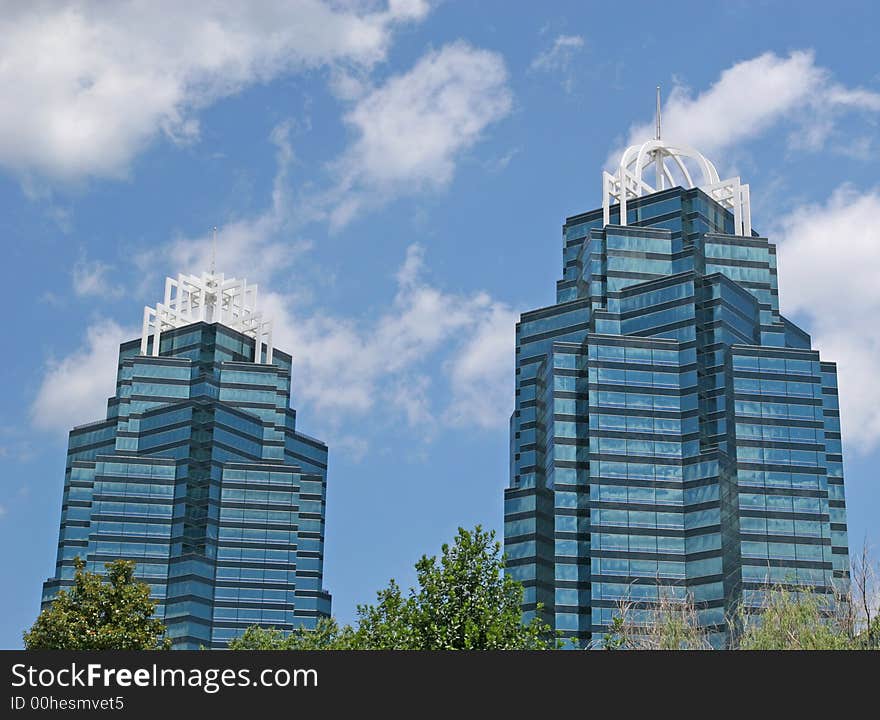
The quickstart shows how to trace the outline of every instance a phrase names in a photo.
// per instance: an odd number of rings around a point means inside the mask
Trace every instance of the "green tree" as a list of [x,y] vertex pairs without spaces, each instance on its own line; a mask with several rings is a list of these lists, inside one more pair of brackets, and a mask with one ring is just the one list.
[[432,649],[421,645],[417,627],[417,602],[413,595],[414,590],[410,589],[410,595],[405,597],[399,585],[392,578],[388,587],[377,592],[377,605],[359,605],[357,609],[358,621],[357,629],[354,633],[354,643],[358,649],[384,650],[389,649]]
[[847,611],[845,607],[836,607],[839,599],[825,599],[805,588],[793,591],[781,586],[769,591],[767,599],[758,618],[744,617],[742,634],[739,643],[739,648],[745,650],[844,650],[857,648],[844,618]]
[[410,632],[409,642],[417,649],[434,650],[465,649],[542,649],[555,646],[548,627],[537,617],[523,625],[521,605],[523,593],[522,586],[504,573],[504,560],[494,532],[485,532],[478,526],[471,532],[460,528],[453,545],[443,544],[441,557],[423,557],[416,565],[419,590],[411,591],[409,601],[401,606],[404,628]]
[[85,561],[76,557],[74,583],[71,588],[60,591],[50,606],[41,612],[31,629],[23,633],[25,648],[29,650],[143,650],[168,649],[170,645],[164,624],[153,616],[156,604],[150,597],[150,586],[134,579],[135,562],[119,560],[106,564],[107,583],[100,574],[85,571]]
[[314,630],[297,629],[288,634],[274,628],[265,628],[258,626],[252,626],[246,629],[244,633],[230,642],[230,649],[235,650],[328,650],[359,649],[355,642],[354,633],[350,626],[339,626],[333,618],[321,618]]
[[[619,614],[614,616],[605,636],[603,641],[602,648],[608,651],[612,651],[628,649],[633,649],[630,638],[630,628],[627,624],[622,615]],[[592,646],[587,649],[593,649]]]
[[394,649],[419,650],[553,649],[558,645],[549,627],[538,616],[523,624],[521,608],[523,587],[504,573],[504,560],[494,532],[486,532],[479,525],[471,532],[460,527],[452,545],[444,544],[440,558],[423,556],[416,565],[418,587],[405,594],[393,579],[385,589],[378,592],[376,604],[358,606],[356,627],[340,626],[333,620],[322,621],[314,631],[299,630],[287,635],[272,629],[250,628],[229,646],[234,649]]
[[872,650],[880,650],[880,617],[874,617],[862,632],[858,633],[854,639],[857,647],[861,649]]

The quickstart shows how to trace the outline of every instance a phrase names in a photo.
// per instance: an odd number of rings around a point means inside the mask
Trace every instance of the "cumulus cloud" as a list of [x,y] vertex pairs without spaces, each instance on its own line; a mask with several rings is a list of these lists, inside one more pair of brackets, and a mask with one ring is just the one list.
[[514,340],[513,331],[519,315],[504,303],[492,302],[477,319],[473,330],[448,363],[451,388],[451,399],[445,416],[453,425],[464,426],[474,425],[485,428],[500,428],[506,425],[510,416],[514,366]]
[[[277,147],[277,169],[270,206],[264,212],[220,226],[216,248],[216,265],[219,271],[229,270],[261,282],[261,307],[274,321],[276,345],[293,353],[295,365],[294,391],[296,400],[316,408],[316,414],[340,422],[350,415],[366,414],[379,403],[430,434],[439,423],[491,427],[506,421],[512,385],[515,314],[507,305],[482,292],[449,294],[426,280],[425,247],[412,244],[394,275],[396,290],[387,307],[373,308],[365,318],[357,313],[333,314],[311,305],[314,282],[299,282],[292,291],[269,290],[303,259],[310,243],[290,239],[296,228],[297,207],[288,194],[288,172],[294,156],[287,122],[273,129],[271,139]],[[210,232],[197,237],[179,237],[137,260],[142,270],[152,269],[200,273],[209,266],[212,249]],[[462,410],[454,414],[444,406],[435,408],[431,398],[444,391]],[[435,362],[445,372],[443,385],[431,381],[427,364]],[[149,282],[157,284],[161,278],[154,273]],[[496,373],[498,365],[510,372]]]
[[[267,277],[290,264],[311,244],[303,240],[290,240],[309,220],[329,221],[336,230],[349,222],[356,213],[379,205],[397,196],[444,188],[452,179],[460,155],[479,140],[487,126],[508,114],[512,103],[505,66],[499,55],[458,42],[424,55],[409,72],[395,76],[355,101],[344,119],[358,132],[348,148],[331,165],[331,179],[324,189],[294,198],[289,189],[290,171],[295,159],[290,121],[278,124],[270,138],[277,148],[277,171],[274,181],[271,206],[262,214],[227,223],[220,228],[216,252],[218,268],[233,267],[253,277]],[[210,231],[194,237],[180,236],[160,254],[172,257],[176,269],[199,272],[208,266],[213,245]],[[141,257],[142,270],[155,266],[156,252]]]
[[835,191],[826,203],[801,206],[781,220],[781,241],[779,245],[780,295],[783,312],[810,329],[823,358],[838,363],[841,413],[844,440],[856,450],[868,452],[880,442],[880,384],[876,381],[877,359],[880,355],[880,264],[877,251],[880,246],[880,189],[861,193],[846,185]]
[[[276,147],[277,168],[270,205],[263,213],[230,221],[220,227],[216,248],[216,268],[261,281],[261,306],[275,321],[276,345],[293,352],[295,360],[294,391],[297,402],[312,406],[339,425],[352,415],[362,415],[380,406],[427,431],[441,422],[491,427],[506,416],[512,387],[513,311],[484,292],[448,293],[427,281],[423,247],[412,244],[396,275],[396,290],[387,307],[373,308],[369,315],[327,313],[308,304],[310,282],[300,283],[294,292],[270,291],[311,245],[295,237],[305,209],[290,196],[288,177],[295,158],[289,122],[275,127],[270,138]],[[392,195],[445,186],[452,179],[459,154],[474,144],[488,125],[510,111],[511,100],[504,63],[498,55],[459,42],[427,54],[409,72],[394,77],[357,100],[347,118],[359,134],[334,166],[339,185],[322,199],[324,215],[338,224],[345,222],[344,213],[385,201]],[[105,391],[96,391],[99,383],[113,377],[118,343],[124,334],[118,325],[102,321],[89,329],[86,343],[63,360],[50,363],[32,410],[36,427],[67,430],[72,424],[101,417],[104,405],[93,400],[112,393],[112,381]],[[203,272],[209,265],[214,245],[210,231],[193,237],[181,236],[136,260],[141,274],[158,283],[157,272]],[[508,372],[499,375],[509,387],[506,393],[491,391],[491,401],[482,394],[493,371],[479,369],[481,360],[496,362],[493,352],[478,351],[479,338],[498,343],[501,319],[507,319]],[[95,292],[108,269],[103,264],[85,262],[75,275],[84,294]],[[474,405],[472,413],[453,415],[437,397],[445,395]],[[430,381],[430,362],[446,369],[443,382]],[[348,432],[351,447],[362,453],[365,446]],[[459,349],[468,361],[453,357]],[[403,5],[391,3],[398,13]]]
[[39,429],[60,432],[68,432],[73,426],[103,419],[106,412],[106,399],[114,394],[119,344],[124,341],[138,336],[140,330],[133,328],[124,328],[110,320],[102,320],[93,324],[87,329],[85,343],[71,354],[60,360],[53,360],[48,363],[39,389],[31,407],[31,421]]
[[109,276],[113,269],[111,266],[99,260],[88,260],[84,255],[74,263],[71,274],[73,290],[77,296],[94,296],[115,297],[121,293],[121,287],[113,283]]
[[[665,102],[662,111],[663,137],[695,148],[711,158],[727,148],[757,136],[783,119],[794,120],[798,127],[789,138],[793,146],[818,150],[833,131],[835,119],[843,112],[857,110],[880,112],[880,94],[861,88],[848,88],[835,82],[830,71],[816,64],[813,52],[796,50],[784,58],[770,52],[736,64],[725,70],[711,87],[696,95],[683,85],[676,85]],[[654,136],[654,120],[630,128],[627,145],[644,142]],[[619,160],[619,149],[608,158],[608,165],[613,167]],[[803,122],[803,117],[809,117],[809,123]]]
[[561,34],[556,37],[550,47],[540,52],[532,61],[529,68],[532,73],[550,73],[558,76],[566,92],[571,93],[574,87],[575,76],[572,70],[572,64],[577,54],[583,50],[584,44],[583,37],[576,35],[567,35]]
[[452,180],[458,156],[474,145],[488,126],[507,115],[513,105],[506,68],[500,55],[459,41],[428,53],[408,72],[391,77],[381,86],[362,96],[344,118],[355,134],[354,142],[333,165],[339,182],[318,204],[326,208],[334,227],[344,226],[360,209],[385,202],[393,196],[445,187]]
[[423,18],[429,10],[428,0],[391,0],[381,7],[307,0],[249,3],[221,0],[207,5],[163,0],[153,2],[80,0],[74,3],[31,2],[8,5],[0,18],[0,82],[7,100],[0,107],[0,164],[17,172],[64,180],[124,176],[135,156],[161,133],[175,142],[188,142],[199,136],[198,110],[253,83],[266,82],[281,74],[330,66],[370,67],[385,57],[395,25]]
[[293,224],[293,204],[289,190],[289,172],[295,157],[291,141],[291,123],[286,121],[279,124],[271,131],[270,140],[276,147],[276,172],[273,183],[271,201],[267,209],[259,214],[234,220],[220,226],[216,243],[210,230],[193,237],[181,235],[159,250],[148,252],[137,259],[142,271],[166,262],[174,272],[199,274],[209,269],[213,257],[218,272],[247,276],[252,279],[266,279],[290,266],[293,261],[312,246],[309,241],[290,237],[295,231]]
[[[362,418],[372,411],[381,411],[384,417],[397,417],[429,437],[442,425],[488,428],[504,427],[510,409],[513,385],[514,310],[484,292],[451,293],[434,286],[425,278],[424,247],[412,244],[396,275],[396,292],[388,306],[363,315],[356,313],[337,315],[303,305],[299,295],[264,291],[259,305],[274,321],[275,345],[294,355],[293,392],[297,406],[314,408],[314,417],[337,432],[352,417]],[[31,412],[35,427],[66,432],[74,425],[104,417],[105,399],[113,393],[119,342],[138,336],[138,330],[104,320],[89,327],[84,345],[62,360],[49,362]],[[350,424],[345,434],[349,446],[363,454],[364,439],[353,436]]]
[[[424,247],[412,244],[397,275],[397,291],[389,307],[374,313],[375,321],[356,316],[337,316],[298,308],[295,299],[276,293],[264,297],[265,307],[274,319],[278,346],[293,351],[295,368],[294,388],[297,398],[316,408],[316,415],[341,418],[365,414],[376,408],[395,408],[412,424],[430,432],[438,423],[483,427],[503,427],[510,409],[513,383],[514,310],[483,292],[465,294],[445,292],[424,279]],[[442,387],[428,379],[427,363],[441,363]],[[436,395],[444,395],[448,400],[436,406]]]

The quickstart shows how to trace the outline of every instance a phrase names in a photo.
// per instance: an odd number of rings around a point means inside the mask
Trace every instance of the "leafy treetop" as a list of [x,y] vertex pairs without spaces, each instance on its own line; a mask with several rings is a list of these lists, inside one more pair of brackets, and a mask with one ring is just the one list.
[[43,609],[31,629],[23,634],[25,648],[29,650],[150,650],[171,648],[164,624],[154,616],[156,604],[150,597],[150,586],[134,579],[135,562],[118,560],[106,564],[107,583],[99,573],[87,572],[82,558],[75,558],[74,584],[71,588],[60,591],[49,607]]
[[290,649],[303,650],[326,649],[480,650],[503,649],[553,649],[558,645],[549,627],[538,616],[523,624],[521,605],[523,589],[519,583],[504,573],[504,562],[500,543],[495,540],[495,533],[478,527],[471,531],[460,528],[452,545],[443,544],[440,558],[423,556],[416,564],[417,586],[405,594],[394,580],[377,594],[377,604],[358,606],[356,627],[340,626],[332,619],[321,620],[314,631],[299,629],[288,635],[276,630],[252,627],[229,645],[233,649]]

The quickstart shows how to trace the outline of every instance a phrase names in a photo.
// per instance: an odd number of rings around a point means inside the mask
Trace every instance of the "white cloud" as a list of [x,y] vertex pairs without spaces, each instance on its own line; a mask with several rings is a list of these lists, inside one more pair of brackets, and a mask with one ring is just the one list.
[[409,375],[403,374],[393,383],[389,394],[395,407],[402,412],[408,424],[413,427],[417,426],[421,428],[425,437],[430,437],[434,429],[436,420],[432,411],[430,395],[431,379],[428,375],[422,374]]
[[[880,113],[880,93],[858,88],[847,88],[835,82],[829,70],[817,65],[811,51],[797,51],[784,58],[770,52],[736,64],[725,70],[710,88],[695,96],[688,88],[676,84],[665,103],[662,112],[662,133],[664,138],[693,147],[712,159],[729,147],[757,136],[783,119],[793,120],[798,128],[789,136],[792,146],[814,149],[820,148],[834,128],[834,121],[841,112],[857,109]],[[654,120],[630,129],[627,145],[640,143],[654,136]],[[619,160],[620,150],[609,156],[608,164],[613,167]]]
[[291,238],[293,209],[288,187],[289,171],[295,159],[290,137],[292,125],[285,121],[273,129],[270,139],[277,149],[276,156],[277,169],[273,184],[271,203],[265,211],[255,216],[237,219],[220,226],[215,244],[211,231],[192,237],[180,236],[159,251],[148,252],[137,260],[139,265],[145,271],[159,263],[168,265],[172,272],[191,272],[197,275],[209,269],[213,253],[217,270],[228,275],[241,275],[252,279],[266,279],[290,266],[293,261],[312,246],[308,240]]
[[559,35],[555,39],[551,47],[538,54],[533,60],[530,66],[532,70],[551,71],[565,68],[570,61],[573,53],[583,48],[584,42],[582,37],[574,35]]
[[[381,417],[400,417],[429,437],[441,423],[475,427],[503,427],[511,402],[515,313],[485,292],[447,293],[425,280],[424,247],[412,244],[395,275],[396,291],[388,306],[339,315],[325,312],[309,304],[315,281],[298,283],[295,289],[282,292],[268,290],[310,248],[309,242],[289,240],[296,211],[287,191],[288,173],[294,159],[289,124],[283,123],[274,129],[271,138],[277,147],[277,169],[270,206],[263,213],[234,221],[220,228],[216,251],[216,268],[261,280],[261,307],[274,321],[276,346],[294,354],[294,401],[297,407],[306,407],[331,436],[344,439],[344,446],[357,458],[366,453],[366,440],[353,434],[357,426],[346,422],[352,417],[363,418],[371,411],[382,410]],[[118,343],[138,335],[138,329],[125,330],[115,323],[102,320],[88,329],[86,343],[63,360],[49,363],[31,412],[34,426],[60,431],[103,416],[105,398],[113,392]],[[162,270],[202,272],[210,262],[212,242],[210,232],[194,238],[177,237],[160,249],[136,259],[139,272],[157,284]],[[83,263],[76,273],[82,293],[96,292],[108,268],[100,263]],[[429,380],[435,369],[442,380]]]
[[518,147],[514,147],[499,157],[490,160],[483,164],[486,170],[492,173],[499,173],[504,171],[510,164],[517,155],[521,152],[522,148]]
[[67,433],[73,426],[103,419],[106,414],[106,399],[114,394],[119,344],[138,335],[139,331],[132,328],[126,329],[111,320],[101,320],[87,328],[85,344],[61,360],[47,363],[46,372],[31,408],[31,419],[36,428]]
[[[295,368],[294,394],[315,409],[315,415],[343,419],[368,413],[374,409],[396,408],[412,424],[430,433],[438,421],[473,427],[501,427],[506,421],[512,401],[515,312],[483,291],[470,294],[446,293],[424,280],[424,249],[412,244],[397,275],[398,290],[388,309],[368,314],[377,318],[369,322],[358,316],[339,317],[298,308],[295,300],[276,293],[263,298],[266,309],[274,319],[277,346],[293,352]],[[442,381],[429,381],[425,364],[440,362],[445,371],[434,374]],[[435,408],[437,395],[449,398]]]
[[114,284],[109,276],[113,269],[113,267],[99,260],[90,261],[83,256],[74,263],[71,273],[74,292],[78,296],[97,296],[112,297],[117,296],[121,293],[121,289],[118,285]]
[[197,111],[256,82],[266,82],[281,74],[327,66],[369,67],[385,57],[393,28],[401,22],[422,19],[430,9],[427,0],[391,0],[383,9],[351,3],[292,0],[265,3],[245,3],[222,0],[208,4],[158,0],[153,2],[81,0],[75,3],[29,2],[5,7],[0,20],[0,81],[4,102],[0,104],[0,164],[21,173],[71,180],[92,176],[117,177],[125,175],[133,158],[161,133],[176,142],[190,141],[199,135]]
[[514,330],[519,314],[501,302],[492,302],[479,319],[473,332],[467,340],[458,350],[449,364],[452,393],[446,416],[453,424],[467,426],[474,425],[485,428],[504,427],[510,416],[514,386]]
[[880,442],[880,385],[877,381],[877,359],[880,355],[880,264],[877,251],[880,246],[880,189],[861,193],[845,185],[836,191],[825,204],[801,206],[782,219],[779,252],[780,297],[783,312],[811,329],[815,346],[821,350],[823,360],[837,362],[842,423],[844,440],[855,449],[867,452]]
[[[259,305],[273,319],[275,345],[294,357],[293,394],[295,407],[308,407],[309,427],[322,426],[332,435],[346,438],[346,447],[360,457],[367,450],[361,425],[372,411],[388,421],[400,418],[429,438],[441,424],[485,428],[505,427],[512,403],[514,331],[516,315],[512,309],[483,292],[450,294],[425,280],[424,248],[413,244],[396,275],[397,291],[388,307],[337,316],[302,304],[300,295],[263,291]],[[35,427],[59,431],[104,417],[106,398],[113,394],[119,342],[139,336],[137,328],[125,329],[110,321],[101,321],[88,328],[85,344],[64,359],[49,363],[30,414]]]
[[[288,187],[290,169],[294,162],[290,121],[281,124],[273,130],[271,140],[277,147],[277,168],[270,207],[262,214],[229,222],[220,228],[216,249],[217,269],[235,268],[235,272],[264,280],[286,268],[312,246],[309,241],[290,238],[308,219],[329,219],[334,228],[341,228],[359,211],[388,201],[391,197],[440,188],[451,182],[459,155],[478,141],[486,127],[509,112],[512,102],[502,57],[458,42],[426,55],[407,73],[393,77],[358,100],[345,119],[359,131],[356,140],[333,164],[334,187],[294,201]],[[210,263],[212,240],[210,231],[195,237],[180,236],[160,252],[149,252],[138,260],[144,273],[170,256],[174,271],[202,272]]]
[[390,197],[446,187],[453,177],[458,156],[476,143],[488,126],[507,115],[513,105],[506,68],[500,54],[472,47],[461,41],[428,53],[408,72],[391,77],[381,86],[361,97],[344,119],[356,134],[356,140],[333,166],[339,177],[337,186],[318,202],[328,207],[334,227],[344,226],[360,209],[387,201]]
[[575,75],[572,71],[572,64],[576,55],[583,50],[584,40],[581,36],[560,34],[556,37],[552,45],[538,54],[532,61],[529,68],[532,73],[549,73],[558,75],[566,92],[571,93],[574,87]]
[[324,439],[334,454],[337,452],[343,453],[355,463],[361,462],[367,454],[369,450],[369,444],[365,439],[355,436],[334,434]]

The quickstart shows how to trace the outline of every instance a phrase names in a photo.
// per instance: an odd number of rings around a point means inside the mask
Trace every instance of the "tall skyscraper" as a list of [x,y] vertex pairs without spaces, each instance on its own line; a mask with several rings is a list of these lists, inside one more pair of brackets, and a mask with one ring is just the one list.
[[603,207],[568,218],[563,227],[563,272],[553,305],[523,314],[516,330],[516,398],[511,423],[510,486],[505,491],[505,544],[509,573],[525,585],[524,610],[528,616],[541,604],[546,621],[567,636],[600,643],[622,600],[636,603],[635,619],[645,623],[658,599],[691,597],[714,644],[724,645],[731,613],[759,611],[769,585],[807,586],[826,594],[849,573],[836,367],[811,348],[810,336],[779,313],[775,246],[752,229],[748,187],[735,178],[721,181],[713,164],[698,152],[658,138],[626,150],[615,174],[604,173]]
[[119,558],[137,561],[136,576],[149,583],[176,649],[225,648],[229,640],[254,623],[288,630],[298,626],[313,627],[318,618],[329,616],[331,597],[322,587],[327,446],[296,430],[296,412],[290,406],[291,356],[273,347],[271,323],[258,311],[256,286],[212,272],[166,280],[164,302],[145,309],[142,337],[120,345],[115,397],[109,399],[106,418],[70,431],[55,578],[44,583],[44,605],[72,581],[75,557],[82,557],[91,571],[103,571],[104,563]]

